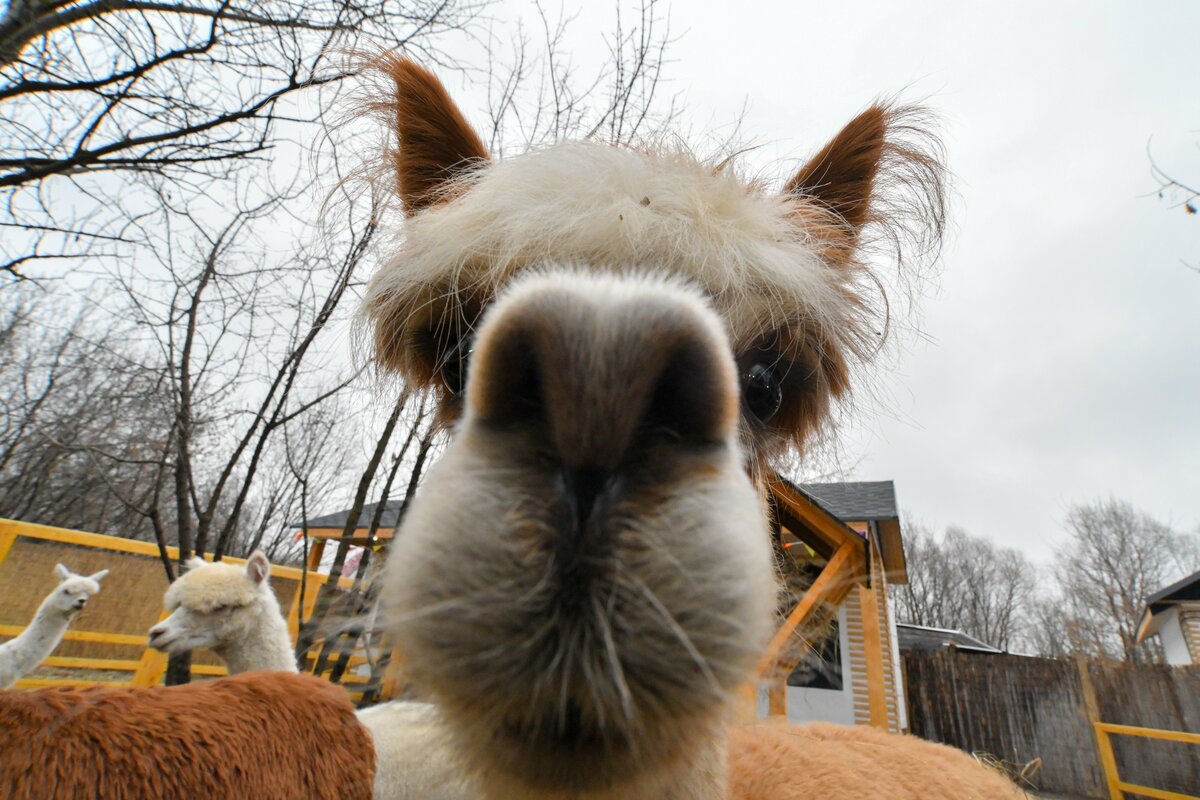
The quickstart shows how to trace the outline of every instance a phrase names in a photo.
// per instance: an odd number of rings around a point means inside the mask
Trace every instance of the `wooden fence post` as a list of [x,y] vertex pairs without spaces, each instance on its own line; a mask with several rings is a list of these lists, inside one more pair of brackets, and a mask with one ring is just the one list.
[[1096,696],[1090,676],[1088,662],[1082,655],[1077,655],[1075,659],[1080,681],[1088,722],[1095,736],[1098,756],[1103,769],[1110,800],[1124,800],[1124,795],[1119,786],[1120,782],[1114,752],[1109,734],[1097,726],[1101,721]]

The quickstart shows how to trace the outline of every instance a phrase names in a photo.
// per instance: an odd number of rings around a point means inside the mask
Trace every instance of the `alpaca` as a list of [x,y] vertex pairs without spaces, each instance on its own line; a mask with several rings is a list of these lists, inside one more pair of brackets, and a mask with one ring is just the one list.
[[86,605],[90,597],[100,592],[100,581],[110,571],[105,569],[88,576],[76,575],[60,563],[53,570],[61,583],[44,599],[29,626],[17,637],[0,645],[0,689],[8,688],[23,676],[33,670],[52,653],[63,638],[72,620]]
[[[409,61],[393,57],[382,65],[395,90],[386,107],[397,145],[389,155],[406,218],[397,252],[380,266],[368,285],[363,311],[379,366],[438,396],[440,420],[455,433],[407,511],[385,568],[385,612],[412,681],[436,701],[438,721],[482,800],[626,800],[655,797],[702,800],[799,796],[812,776],[796,769],[761,773],[771,787],[746,782],[757,743],[798,747],[771,727],[737,728],[733,723],[739,688],[749,682],[772,628],[776,588],[763,483],[773,463],[821,430],[886,331],[886,300],[870,292],[883,285],[868,269],[864,253],[887,241],[934,249],[943,220],[942,172],[935,141],[921,133],[919,110],[876,105],[859,115],[775,193],[739,179],[732,158],[707,163],[674,146],[614,147],[592,141],[559,144],[496,163],[435,76]],[[827,787],[863,786],[853,796],[908,797],[893,765],[949,772],[927,781],[930,798],[1013,797],[1014,787],[936,746],[899,736],[867,741],[850,731],[847,740],[824,746],[826,770],[844,770]],[[873,751],[871,775],[854,775],[840,765],[841,751]]]
[[[298,672],[285,619],[267,580],[271,567],[263,552],[254,552],[244,568],[194,559],[188,561],[189,570],[169,587],[163,603],[171,615],[150,629],[150,646],[169,652],[209,647],[225,662],[231,675],[254,670]],[[442,744],[445,740],[437,714],[429,704],[396,701],[357,712],[379,755],[375,797],[381,800],[466,800],[472,795],[464,789],[460,771]]]
[[170,615],[149,630],[149,646],[168,653],[183,652],[202,647],[209,648],[225,662],[231,674],[257,670],[298,671],[286,624],[269,581],[270,563],[262,551],[254,551],[243,568],[227,563],[209,563],[194,557],[187,562],[188,570],[168,587],[163,603]]
[[0,692],[0,740],[9,744],[0,748],[0,784],[8,797],[30,800],[83,797],[105,800],[136,798],[238,798],[272,800],[315,798],[370,799],[374,775],[374,750],[343,689],[315,677],[273,672],[259,672],[170,687],[93,687],[82,689],[53,688],[26,692]]

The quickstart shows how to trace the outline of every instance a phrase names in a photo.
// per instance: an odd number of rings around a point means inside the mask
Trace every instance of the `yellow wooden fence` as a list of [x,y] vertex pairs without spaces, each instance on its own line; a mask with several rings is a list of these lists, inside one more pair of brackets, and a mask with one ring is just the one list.
[[[59,656],[52,655],[43,662],[42,667],[129,673],[129,680],[105,681],[85,677],[49,678],[26,678],[16,682],[17,689],[56,685],[75,686],[93,684],[146,686],[159,683],[166,668],[167,656],[146,646],[148,625],[140,626],[132,619],[129,630],[118,632],[69,628],[65,635],[65,641],[142,647],[142,653],[139,659],[125,659]],[[77,546],[96,551],[159,558],[159,550],[156,544],[116,537],[4,519],[0,519],[0,570],[20,539]],[[295,588],[289,604],[287,619],[290,634],[294,643],[300,620],[310,617],[321,586],[328,582],[329,576],[311,569],[307,571],[303,607],[300,601],[301,578],[305,570],[293,567],[272,565],[272,580],[294,581]],[[113,557],[110,575],[105,578],[101,596],[122,592],[120,560]],[[225,667],[213,664],[192,664],[192,674],[207,676],[227,674]],[[0,636],[15,637],[24,631],[26,625],[0,624]],[[365,683],[368,678],[347,672],[341,682],[346,684]],[[365,657],[356,654],[351,660],[352,667],[366,662]],[[352,578],[342,577],[337,584],[344,588],[352,586]],[[11,585],[0,585],[0,595],[17,589]],[[169,547],[169,555],[172,560],[178,559],[178,548]],[[245,560],[226,557],[225,562],[243,564]],[[80,620],[86,625],[86,610]],[[35,598],[40,604],[44,591]]]
[[1094,723],[1100,757],[1111,800],[1124,800],[1125,793],[1160,800],[1200,800],[1197,796],[1127,783],[1120,779],[1111,739],[1112,734],[1178,742],[1200,745],[1200,734],[1130,726],[1099,722]]

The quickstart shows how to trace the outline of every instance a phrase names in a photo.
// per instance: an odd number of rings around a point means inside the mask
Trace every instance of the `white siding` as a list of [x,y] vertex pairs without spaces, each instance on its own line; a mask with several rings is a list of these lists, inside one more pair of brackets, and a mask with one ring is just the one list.
[[843,602],[838,611],[838,622],[842,668],[843,687],[842,691],[788,686],[786,692],[787,720],[792,723],[818,721],[825,721],[848,725],[855,724],[854,701],[851,691],[854,675],[852,662],[849,657],[850,649],[848,634],[847,603]]
[[1166,663],[1172,665],[1182,665],[1191,664],[1192,660],[1186,644],[1180,622],[1179,607],[1174,606],[1162,613],[1163,620],[1159,629],[1159,636],[1165,652]]

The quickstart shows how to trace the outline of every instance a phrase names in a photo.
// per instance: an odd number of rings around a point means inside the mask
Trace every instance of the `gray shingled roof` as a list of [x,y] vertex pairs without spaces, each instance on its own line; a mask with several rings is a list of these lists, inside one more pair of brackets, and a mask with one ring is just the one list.
[[[350,508],[341,511],[308,519],[307,528],[314,528],[343,529],[349,516]],[[403,502],[399,499],[386,502],[380,524],[380,528],[396,528]],[[366,528],[370,526],[376,508],[378,503],[365,504],[359,516],[356,528]],[[291,524],[293,528],[305,527],[301,522]]]
[[814,498],[820,505],[842,521],[860,521],[898,519],[898,514],[893,481],[875,481],[870,482],[814,483],[799,484],[799,488]]
[[1146,598],[1146,602],[1152,614],[1157,614],[1171,605],[1179,602],[1200,600],[1200,570],[1170,585]]
[[896,627],[899,648],[903,650],[938,651],[945,649],[952,645],[959,649],[990,653],[1001,653],[1002,651],[986,643],[959,630],[937,628],[897,622]]

